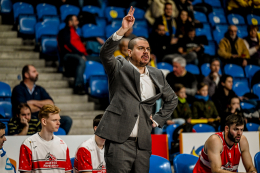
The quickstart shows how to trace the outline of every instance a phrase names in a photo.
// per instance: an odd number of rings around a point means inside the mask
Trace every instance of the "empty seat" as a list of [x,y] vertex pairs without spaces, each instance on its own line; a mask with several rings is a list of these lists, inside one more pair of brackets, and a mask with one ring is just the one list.
[[57,132],[54,132],[54,135],[66,135],[66,133],[64,129],[60,127]]
[[102,46],[99,42],[95,41],[87,41],[86,45],[86,49],[89,51],[87,52],[91,51],[91,54],[89,55],[95,56],[99,56],[100,50]]
[[206,15],[204,13],[200,12],[194,11],[194,18],[199,21],[203,23],[207,23],[208,22],[207,19]]
[[162,157],[154,155],[151,155],[150,160],[150,162],[149,173],[172,173],[170,161]]
[[160,62],[158,63],[157,64],[157,68],[159,69],[163,69],[161,70],[165,69],[163,70],[169,70],[171,73],[173,70],[173,66],[171,64],[164,62]]
[[213,126],[206,124],[197,124],[193,126],[193,128],[196,132],[200,133],[207,132],[215,132],[215,130]]
[[60,20],[58,16],[43,16],[42,20],[44,23],[48,23],[49,22],[55,25],[59,25],[60,24]]
[[192,5],[198,4],[203,2],[201,1],[203,0],[194,0],[193,2],[192,0]]
[[60,23],[59,26],[59,30],[63,30],[61,29],[65,28],[66,24],[63,22],[64,23]]
[[255,108],[255,105],[245,102],[241,102],[240,105],[242,109],[250,109]]
[[[135,20],[134,27],[143,27],[148,28],[148,24],[147,24],[146,20]],[[121,22],[122,24],[122,21]]]
[[47,24],[43,23],[37,23],[35,27],[35,42],[38,44],[40,41],[41,36],[45,35],[50,36],[55,36],[57,35],[59,30],[58,27],[59,27],[58,25],[56,26],[52,24],[48,24],[47,22]]
[[11,93],[11,88],[7,83],[1,82],[0,83],[0,101],[11,101],[12,91]]
[[238,31],[237,32],[238,37],[243,38],[248,36],[247,26],[245,25],[241,25],[243,26],[237,26]]
[[96,17],[96,21],[97,25],[102,27],[105,28],[107,24],[106,25],[106,21],[105,18],[102,18]]
[[94,75],[90,76],[89,80],[88,84],[89,82],[89,88],[88,90],[90,95],[97,98],[107,98],[109,95],[108,84],[108,80],[106,75]]
[[247,123],[246,126],[249,132],[250,131],[258,131],[258,130],[260,126],[259,124],[253,123]]
[[138,27],[134,27],[133,30],[133,34],[137,36],[148,38],[149,34],[148,33],[148,29],[145,27],[140,27],[142,26]]
[[235,92],[237,96],[243,96],[245,94],[250,92],[249,85],[248,87],[248,82],[246,81],[235,81],[233,82],[233,86],[232,88],[234,92]]
[[205,3],[208,4],[213,7],[221,7],[221,3],[220,0],[204,0]]
[[211,32],[211,28],[209,24],[205,23],[203,24],[203,28],[196,28],[196,35],[198,36],[205,35],[206,36],[208,40],[213,40]]
[[259,152],[255,154],[254,159],[254,164],[257,171],[258,172],[260,172],[260,152]]
[[245,23],[244,17],[240,16],[242,15],[236,14],[229,14],[227,17],[229,24],[234,25],[244,25]]
[[12,118],[12,105],[10,101],[0,101],[0,106],[4,109],[5,113],[5,118],[9,118],[8,119]]
[[86,61],[86,67],[83,75],[84,81],[84,83],[87,83],[90,77],[90,76],[95,75],[106,75],[105,72],[103,65],[101,63],[93,61]]
[[260,66],[252,65],[247,65],[245,68],[245,73],[247,78],[252,78],[256,72],[260,70]]
[[0,7],[0,13],[10,13],[12,10],[12,6],[13,8],[11,0],[1,0],[1,6],[0,4],[1,9]]
[[95,6],[87,5],[89,6],[84,6],[82,9],[82,11],[88,12],[94,14],[95,14],[100,17],[102,16],[102,12],[101,8]]
[[48,4],[44,3],[40,3],[42,4],[38,4],[36,7],[37,15],[39,20],[40,20],[44,17],[43,16],[47,15],[49,16],[53,16],[57,15],[57,10],[55,6],[53,5]]
[[41,53],[51,56],[57,56],[58,54],[58,46],[57,39],[56,37],[46,36],[42,36],[41,41]]
[[224,9],[222,8],[217,8],[215,7],[211,10],[217,14],[221,14],[225,15]]
[[105,37],[105,31],[103,27],[91,24],[87,24],[82,27],[83,36],[84,38],[95,37]]
[[226,64],[224,67],[224,73],[232,76],[233,77],[245,77],[244,72],[242,67],[234,64]]
[[187,64],[185,68],[186,68],[187,71],[195,75],[199,75],[200,74],[200,70],[199,70],[198,66],[197,66],[193,64]]
[[251,14],[247,15],[247,21],[249,25],[260,25],[260,16],[254,15],[255,14]]
[[214,41],[210,41],[209,40],[208,45],[204,45],[204,53],[206,53],[213,56],[216,55],[216,47]]
[[193,155],[189,154],[181,154],[177,155],[174,159],[173,163],[174,169],[174,173],[193,173],[193,169],[195,165],[199,158]]
[[110,25],[106,26],[105,32],[106,38],[110,38],[108,37],[112,36],[112,34],[114,34],[119,28],[117,26],[113,25]]
[[34,9],[32,5],[27,3],[22,2],[18,2],[14,4],[13,5],[14,21],[16,22],[18,18],[19,15],[22,14],[34,14]]
[[60,7],[61,19],[63,21],[64,21],[68,15],[74,15],[78,16],[78,15],[80,11],[81,10],[77,7],[72,5],[65,4],[67,5],[63,5]]
[[260,100],[260,84],[255,84],[252,89],[253,89],[253,93],[257,95]]
[[208,17],[209,17],[209,21],[213,27],[214,26],[221,24],[225,24],[227,23],[226,18],[224,14],[220,14],[215,12],[211,12],[213,13],[210,13]]
[[214,31],[213,30],[213,35],[214,39],[217,43],[218,45],[220,41],[224,36],[228,29],[228,26],[226,25],[217,25]]
[[111,7],[106,7],[105,12],[105,16],[109,22],[113,20],[113,19],[117,19],[117,18],[121,19],[125,17],[125,8],[117,7],[113,7],[109,6]]
[[36,16],[34,15],[29,15],[21,14],[20,16],[19,14],[18,25],[18,31],[23,34],[35,34],[35,27],[37,20],[36,21]]
[[[137,8],[135,7],[134,15],[135,19],[140,19],[138,20],[142,19],[140,20],[144,19],[145,11],[139,8]],[[129,7],[126,12],[127,12],[127,14],[130,9]]]
[[171,144],[173,141],[173,136],[174,130],[180,125],[176,124],[174,124],[167,126],[166,131],[166,132],[168,139],[168,148],[170,152],[171,149]]

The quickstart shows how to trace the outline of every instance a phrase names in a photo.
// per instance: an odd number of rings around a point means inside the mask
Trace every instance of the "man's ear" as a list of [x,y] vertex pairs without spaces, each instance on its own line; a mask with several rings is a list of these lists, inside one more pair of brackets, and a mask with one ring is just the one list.
[[229,128],[226,124],[224,130],[226,132],[230,131],[229,130]]
[[94,126],[94,133],[96,131],[97,127],[98,126]]
[[47,119],[46,118],[42,118],[40,121],[42,125],[46,125],[47,123]]
[[129,49],[126,51],[128,52],[128,56],[131,57],[132,51],[133,50]]
[[27,72],[23,75],[27,78],[29,78],[29,73]]

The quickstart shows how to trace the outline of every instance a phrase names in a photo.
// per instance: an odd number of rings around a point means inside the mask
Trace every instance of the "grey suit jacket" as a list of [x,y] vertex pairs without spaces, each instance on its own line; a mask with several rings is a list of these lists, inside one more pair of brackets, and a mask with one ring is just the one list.
[[113,55],[120,41],[113,41],[111,36],[102,47],[100,53],[100,57],[106,72],[108,76],[110,104],[107,108],[99,125],[95,133],[96,135],[109,140],[120,143],[124,143],[129,137],[135,125],[138,116],[139,114],[138,137],[138,145],[140,149],[151,150],[151,138],[152,122],[149,117],[152,113],[153,107],[158,99],[162,98],[164,104],[160,111],[155,114],[153,118],[162,128],[165,122],[171,115],[178,103],[178,100],[176,95],[168,84],[161,70],[148,66],[147,67],[151,78],[155,85],[156,91],[156,95],[144,101],[141,100],[140,85],[140,74],[128,61],[121,57],[115,58]]

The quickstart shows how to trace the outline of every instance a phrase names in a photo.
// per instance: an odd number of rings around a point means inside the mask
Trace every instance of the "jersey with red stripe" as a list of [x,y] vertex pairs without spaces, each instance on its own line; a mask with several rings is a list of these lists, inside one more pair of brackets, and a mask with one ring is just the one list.
[[97,145],[95,141],[95,136],[84,142],[78,147],[78,149],[76,153],[74,164],[74,170],[76,173],[81,172],[87,172],[89,171],[93,173],[106,173],[106,164],[104,158],[104,148],[102,149],[100,149]]
[[[224,137],[224,132],[220,132],[215,134],[220,138],[222,142],[223,148],[220,154],[222,163],[221,169],[233,172],[237,172],[238,167],[241,155],[241,153],[239,143],[235,143],[233,146],[229,147],[226,143]],[[211,173],[211,168],[208,156],[203,148],[201,152],[201,154],[194,168],[193,173]]]
[[57,136],[53,135],[53,139],[50,141],[46,141],[40,137],[39,133],[36,133],[24,141],[20,148],[19,169],[19,171],[30,171],[34,173],[62,173],[73,170],[72,169],[71,163],[70,161],[69,150],[65,142]]

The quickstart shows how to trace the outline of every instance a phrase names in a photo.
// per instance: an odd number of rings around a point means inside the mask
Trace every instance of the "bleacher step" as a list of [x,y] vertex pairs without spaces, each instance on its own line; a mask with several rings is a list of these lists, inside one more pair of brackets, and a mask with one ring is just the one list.
[[17,38],[17,32],[15,31],[4,31],[0,32],[0,38]]
[[[0,69],[0,73],[2,73],[3,74],[9,72],[7,73],[12,73],[21,74],[22,70],[22,67],[1,67]],[[57,72],[57,68],[51,67],[41,67],[37,68],[37,70],[40,74],[41,75],[43,73],[52,73]]]
[[46,90],[50,95],[50,96],[65,95],[69,95],[73,94],[73,89],[71,88],[45,88]]
[[62,115],[68,115],[73,119],[90,119],[94,120],[93,119],[96,115],[103,114],[104,112],[103,110],[87,111],[63,111],[62,109],[61,114]]
[[23,43],[23,42],[22,38],[0,38],[0,45],[22,45]]
[[39,53],[35,52],[26,52],[20,51],[17,51],[13,52],[0,52],[0,59],[36,59],[34,60],[39,59],[40,55]]
[[13,26],[11,25],[0,25],[0,31],[11,31]]
[[[56,73],[40,73],[38,77],[39,80],[44,81],[42,80],[46,81],[47,79],[47,81],[52,80],[62,80],[63,76],[62,74]],[[17,74],[13,73],[8,72],[10,73],[6,74],[0,74],[0,81],[7,80],[16,80],[20,77],[21,80],[22,76],[21,72]]]
[[78,95],[57,95],[52,97],[55,103],[84,103],[88,102],[88,96],[86,95],[82,96]]
[[35,48],[35,46],[25,45],[1,45],[0,47],[0,51],[2,52],[6,52],[21,51],[28,51],[32,52]]
[[11,61],[7,59],[3,59],[2,61],[1,59],[0,67],[20,67],[22,69],[25,65],[30,64],[35,66],[36,67],[45,67],[45,60],[39,60],[41,59],[35,60],[13,60]]
[[93,111],[94,109],[94,103],[92,102],[84,103],[84,102],[82,103],[55,103],[57,107],[58,106],[61,110],[66,111]]
[[[74,128],[73,124],[72,127],[68,135],[94,135],[94,131],[92,125],[91,127],[79,128]],[[83,138],[83,140],[82,143],[84,140]]]
[[93,125],[93,119],[73,119],[73,127],[76,128],[83,128],[92,127]]
[[[54,80],[52,81],[37,81],[37,85],[39,85],[46,89],[47,88],[65,88],[69,87],[69,85],[68,81],[58,80]],[[17,80],[4,80],[2,81],[10,85],[12,87],[10,88],[14,88],[16,85],[20,84],[21,81]]]

